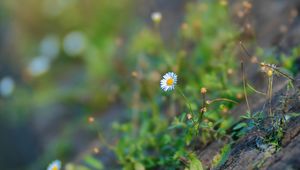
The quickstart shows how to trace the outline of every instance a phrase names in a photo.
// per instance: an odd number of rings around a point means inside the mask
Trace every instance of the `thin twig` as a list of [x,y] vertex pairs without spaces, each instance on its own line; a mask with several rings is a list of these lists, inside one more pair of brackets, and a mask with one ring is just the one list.
[[[246,89],[246,84],[247,84],[245,76],[244,63],[242,59],[241,64],[242,73],[243,85],[243,89],[246,102],[248,110],[252,118],[252,115],[249,103],[247,94]],[[251,55],[250,54],[243,44],[241,40],[240,42],[240,46],[248,57],[251,58]]]
[[239,43],[241,47],[248,57],[251,58],[251,55],[250,54],[243,44],[241,40],[240,43]]
[[268,94],[267,98],[268,96],[269,110],[269,115],[273,116],[272,109],[272,105],[271,107],[272,103],[272,93],[273,79],[273,75],[271,76],[269,76],[268,83]]
[[182,156],[180,157],[179,158],[179,159],[183,164],[187,166],[189,164],[189,160]]
[[210,99],[209,104],[211,104],[218,101],[224,101],[231,102],[237,104],[239,103],[235,101],[230,99],[224,98],[218,98],[216,99],[211,100]]
[[243,90],[247,106],[249,112],[252,118],[252,115],[249,103],[247,94],[246,89],[246,84],[247,84],[245,76],[244,65],[242,61],[241,64],[242,73],[243,85]]
[[259,94],[266,96],[267,94],[259,91],[257,90],[252,86],[248,83],[247,84],[247,85],[250,89]]

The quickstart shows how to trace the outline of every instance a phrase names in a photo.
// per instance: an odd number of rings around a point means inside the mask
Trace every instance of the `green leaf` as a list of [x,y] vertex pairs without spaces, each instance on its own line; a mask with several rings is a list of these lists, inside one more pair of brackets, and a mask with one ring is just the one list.
[[185,120],[187,113],[182,113],[180,119],[181,123],[182,122]]
[[247,127],[247,123],[243,122],[241,123],[240,123],[235,126],[234,126],[233,130],[237,130],[242,128]]
[[240,116],[241,118],[246,119],[251,119],[252,117],[250,112],[248,112],[244,115]]
[[219,163],[218,162],[218,166],[220,166],[224,164],[228,158],[228,157],[230,154],[231,149],[231,145],[230,144],[226,144],[221,150],[221,159]]
[[65,166],[65,170],[92,170],[84,166],[76,164],[70,163],[69,163]]
[[197,157],[192,157],[192,159],[190,161],[190,165],[189,170],[203,170],[203,167],[201,161],[196,158]]
[[300,113],[292,113],[288,114],[290,117],[296,117],[300,116]]
[[134,170],[145,170],[145,168],[143,164],[139,162],[135,162],[137,163],[134,163]]
[[91,156],[86,156],[85,159],[84,159],[87,164],[92,167],[96,169],[101,170],[104,168],[103,165],[100,160],[98,160],[95,158]]

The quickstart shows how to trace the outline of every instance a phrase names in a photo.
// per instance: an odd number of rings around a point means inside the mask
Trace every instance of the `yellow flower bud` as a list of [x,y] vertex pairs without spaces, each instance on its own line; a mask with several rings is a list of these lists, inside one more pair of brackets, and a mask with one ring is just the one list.
[[270,78],[273,74],[273,71],[272,70],[268,70],[267,74]]
[[207,89],[203,87],[201,89],[201,93],[203,94],[207,93]]

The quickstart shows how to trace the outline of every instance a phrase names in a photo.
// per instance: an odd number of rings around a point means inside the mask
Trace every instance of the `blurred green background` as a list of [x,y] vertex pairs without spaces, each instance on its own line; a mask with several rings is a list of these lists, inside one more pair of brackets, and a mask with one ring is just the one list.
[[88,128],[86,118],[90,115],[95,115],[99,114],[117,101],[119,97],[118,93],[124,86],[122,75],[127,74],[121,70],[123,57],[117,53],[118,49],[122,44],[123,36],[126,32],[131,32],[127,27],[138,20],[133,17],[136,12],[133,5],[134,1],[130,0],[103,0],[99,1],[57,0],[35,0],[17,1],[5,0],[0,2],[0,88],[1,96],[0,105],[1,109],[0,119],[1,133],[0,146],[1,150],[0,163],[0,169],[14,170],[29,169],[45,169],[50,160],[57,159],[73,160],[82,151],[87,148],[89,144],[95,137]]
[[[145,62],[145,53],[158,54],[156,50],[161,50],[161,39],[152,36],[155,26],[151,21],[151,12],[162,11],[165,22],[158,29],[163,32],[163,38],[167,41],[172,40],[182,18],[181,14],[187,1],[172,1],[98,0],[26,0],[22,1],[16,0],[0,0],[0,128],[0,169],[6,170],[23,169],[44,169],[50,160],[59,159],[67,161],[72,161],[82,152],[87,149],[96,137],[93,128],[89,127],[87,120],[89,116],[101,117],[105,113],[111,114],[107,122],[121,119],[121,114],[126,114],[123,108],[126,103],[133,95],[128,89],[137,89],[132,83],[132,72],[138,69],[136,63]],[[157,71],[150,74],[157,81],[160,75]],[[170,41],[167,46],[171,47],[175,43]]]

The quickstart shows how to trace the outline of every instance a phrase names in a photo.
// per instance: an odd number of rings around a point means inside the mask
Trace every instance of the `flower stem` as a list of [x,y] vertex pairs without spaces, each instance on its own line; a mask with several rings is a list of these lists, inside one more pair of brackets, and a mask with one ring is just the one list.
[[199,117],[199,122],[198,120],[199,124],[202,122],[202,121],[206,106],[206,96],[204,92],[202,95],[202,99],[203,101],[202,106]]
[[192,110],[191,105],[189,101],[183,92],[180,88],[177,88],[180,94],[184,99],[186,103],[186,105],[187,105],[190,112],[194,115],[193,111]]

